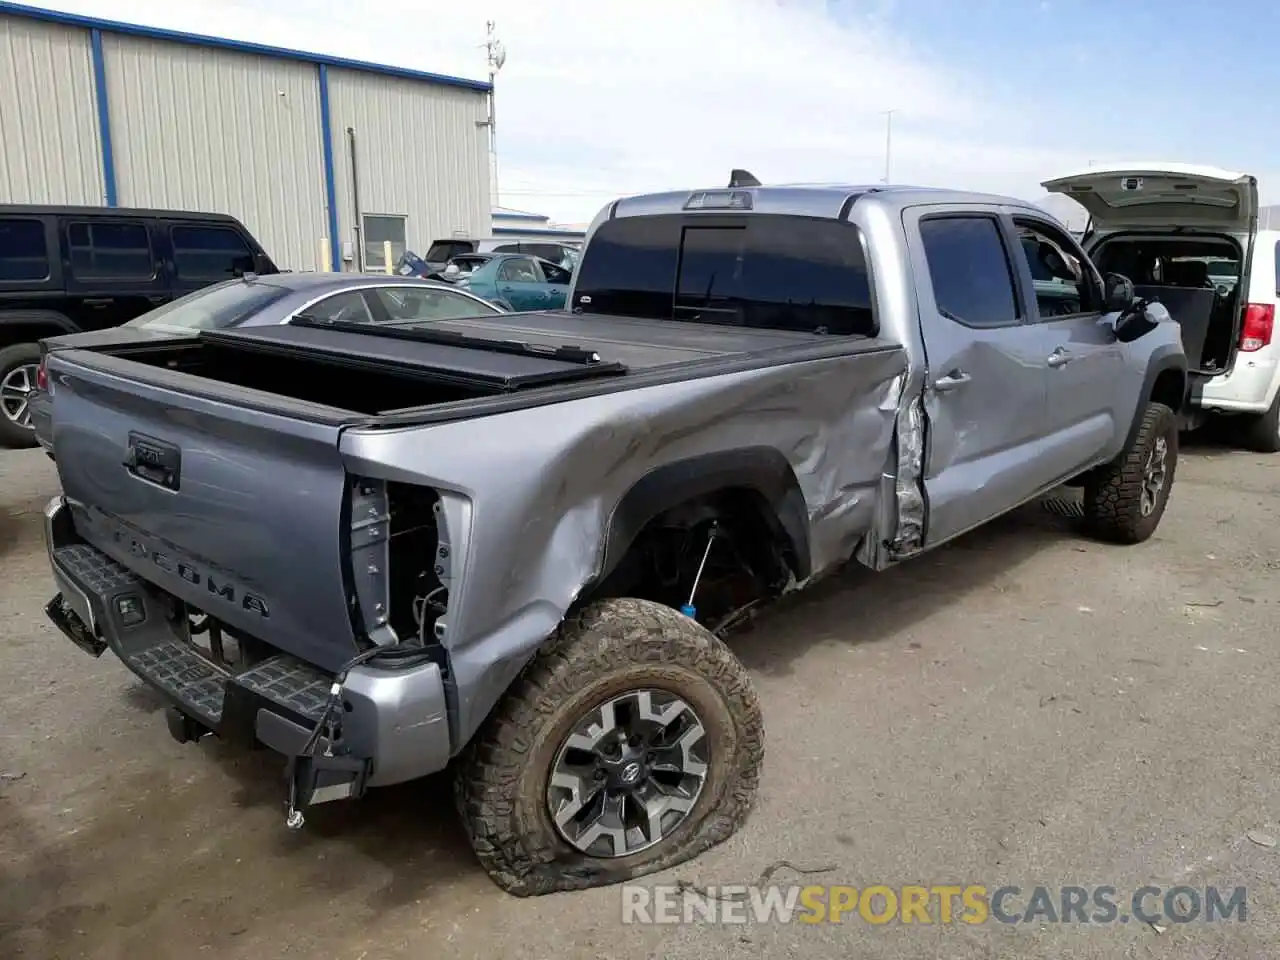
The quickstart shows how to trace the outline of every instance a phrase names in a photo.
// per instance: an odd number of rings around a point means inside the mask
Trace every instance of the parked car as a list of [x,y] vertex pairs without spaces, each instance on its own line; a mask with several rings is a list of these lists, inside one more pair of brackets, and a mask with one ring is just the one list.
[[1102,270],[1123,272],[1134,280],[1138,294],[1159,299],[1179,323],[1191,368],[1190,416],[1184,425],[1195,428],[1213,414],[1237,418],[1249,447],[1264,452],[1280,452],[1280,351],[1274,339],[1280,253],[1280,231],[1257,230],[1258,190],[1255,176],[1205,166],[1171,163],[1093,167],[1044,182],[1045,189],[1072,197],[1088,211],[1091,219],[1083,244]]
[[198,288],[250,271],[261,275],[277,273],[276,266],[245,227],[234,218],[222,214],[116,208],[0,205],[0,446],[12,448],[33,446],[36,442],[30,423],[30,404],[40,353],[38,340],[53,335],[113,327]]
[[443,270],[448,261],[460,255],[471,253],[504,253],[521,254],[538,258],[570,271],[575,267],[579,253],[578,243],[569,241],[490,238],[475,239],[451,238],[434,241],[424,258],[432,272]]
[[[879,571],[932,549],[1066,481],[1082,486],[1086,531],[1114,543],[1140,544],[1157,530],[1174,481],[1187,360],[1167,310],[1136,298],[1125,277],[1102,277],[1059,223],[1037,207],[1004,197],[898,186],[771,188],[760,185],[620,199],[593,222],[565,310],[391,325],[296,320],[292,325],[212,332],[141,351],[107,345],[49,353],[62,496],[46,507],[48,550],[57,590],[47,614],[69,639],[95,656],[109,649],[168,700],[170,729],[180,741],[215,734],[264,743],[288,757],[289,826],[302,827],[305,808],[455,766],[458,806],[478,859],[502,888],[523,896],[632,879],[682,862],[733,835],[753,806],[763,759],[763,718],[750,676],[722,639],[760,604],[811,585],[852,559]],[[1076,283],[1082,312],[1044,315],[1020,235],[1037,235],[1035,254],[1055,278]]]
[[51,351],[144,343],[203,331],[286,324],[300,317],[329,321],[387,323],[410,321],[429,321],[498,314],[503,309],[467,291],[431,281],[374,274],[328,273],[279,273],[261,277],[252,274],[203,288],[146,313],[116,328],[53,337],[43,341],[29,400],[30,420],[36,441],[51,455],[54,447],[51,418],[54,384],[47,376],[47,355]]
[[473,267],[468,275],[457,280],[456,284],[513,311],[558,309],[564,306],[572,277],[570,272],[552,264],[533,257],[507,254],[493,254],[484,262]]

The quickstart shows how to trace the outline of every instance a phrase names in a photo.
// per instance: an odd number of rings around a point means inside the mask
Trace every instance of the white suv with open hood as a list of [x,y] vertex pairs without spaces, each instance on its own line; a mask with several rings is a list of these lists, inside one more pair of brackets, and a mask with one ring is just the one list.
[[1245,435],[1250,447],[1267,452],[1280,451],[1280,351],[1273,339],[1277,294],[1277,261],[1280,257],[1280,231],[1258,231],[1258,189],[1254,176],[1206,166],[1163,162],[1094,167],[1042,183],[1046,190],[1075,199],[1090,215],[1082,243],[1102,273],[1121,273],[1132,280],[1139,295],[1158,298],[1179,323],[1193,379],[1189,404],[1202,420],[1215,413],[1247,418]]

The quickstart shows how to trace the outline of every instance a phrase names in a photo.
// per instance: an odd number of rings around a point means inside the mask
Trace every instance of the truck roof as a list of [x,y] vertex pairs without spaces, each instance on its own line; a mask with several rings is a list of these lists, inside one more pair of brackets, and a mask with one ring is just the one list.
[[808,183],[731,187],[720,186],[632,196],[619,199],[606,208],[608,218],[685,212],[691,197],[700,193],[747,193],[751,195],[751,211],[722,209],[708,212],[748,212],[795,215],[844,220],[855,200],[865,196],[877,203],[899,208],[921,203],[992,204],[1024,207],[1044,214],[1042,209],[1027,201],[1002,195],[909,185]]
[[60,216],[129,218],[214,221],[241,224],[234,216],[225,213],[120,207],[60,205],[50,204],[0,204],[0,216]]

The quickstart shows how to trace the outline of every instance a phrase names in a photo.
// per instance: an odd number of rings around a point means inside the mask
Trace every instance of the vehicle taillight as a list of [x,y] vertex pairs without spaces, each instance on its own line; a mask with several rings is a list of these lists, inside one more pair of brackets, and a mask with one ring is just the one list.
[[1275,304],[1264,304],[1248,303],[1245,308],[1244,319],[1240,338],[1239,349],[1244,352],[1254,352],[1270,344],[1273,333],[1275,310]]
[[48,379],[45,359],[42,358],[37,368],[36,375],[36,388],[42,391],[47,391],[48,387]]

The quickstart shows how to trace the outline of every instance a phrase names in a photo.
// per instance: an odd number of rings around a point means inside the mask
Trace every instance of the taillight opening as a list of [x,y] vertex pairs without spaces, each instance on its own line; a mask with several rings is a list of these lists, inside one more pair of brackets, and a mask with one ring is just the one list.
[[42,357],[36,371],[36,389],[43,391],[48,391],[48,379],[46,363],[46,359]]

